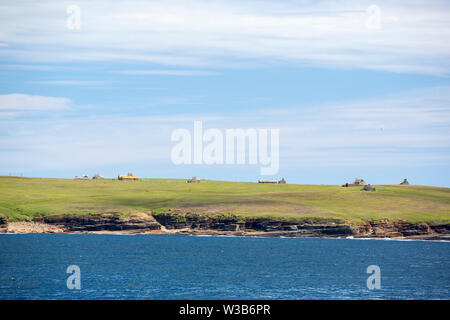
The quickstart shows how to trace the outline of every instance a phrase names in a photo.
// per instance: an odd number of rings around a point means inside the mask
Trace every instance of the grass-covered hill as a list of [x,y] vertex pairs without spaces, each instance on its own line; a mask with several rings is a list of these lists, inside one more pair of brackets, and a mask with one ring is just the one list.
[[377,185],[375,192],[361,191],[360,187],[343,188],[339,186],[323,185],[266,184],[213,181],[205,180],[197,184],[187,184],[186,180],[168,179],[144,179],[139,181],[97,180],[83,180],[7,177],[0,177],[0,217],[6,217],[10,220],[27,220],[48,215],[118,212],[124,214],[153,211],[155,213],[162,213],[167,211],[186,212],[214,215],[218,214],[223,215],[232,214],[245,217],[278,217],[288,219],[294,219],[310,217],[343,219],[352,221],[375,220],[381,219],[434,222],[450,222],[450,188],[421,186]]

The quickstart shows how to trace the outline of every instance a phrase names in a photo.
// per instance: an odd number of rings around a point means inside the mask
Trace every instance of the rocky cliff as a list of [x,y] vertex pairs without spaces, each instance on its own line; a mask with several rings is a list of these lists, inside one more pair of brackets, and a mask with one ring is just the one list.
[[157,221],[166,228],[170,230],[179,231],[176,233],[201,234],[209,233],[216,234],[224,234],[266,236],[307,237],[347,237],[402,238],[433,239],[441,239],[450,240],[450,224],[411,223],[404,221],[390,221],[386,219],[375,221],[365,221],[361,223],[353,223],[339,219],[307,218],[295,220],[286,220],[267,217],[263,218],[246,218],[230,215],[205,216],[196,214],[166,213],[153,216]]
[[94,214],[79,216],[67,215],[53,216],[42,218],[42,222],[47,223],[45,224],[59,225],[66,229],[68,232],[111,231],[131,231],[140,232],[152,230],[160,230],[160,225],[153,218],[151,215],[141,213],[123,217],[116,213],[106,213],[104,214]]
[[170,212],[160,214],[146,213],[136,213],[125,216],[115,213],[94,214],[82,215],[63,215],[43,217],[38,217],[28,222],[10,222],[0,217],[0,232],[25,233],[57,233],[70,232],[81,233],[104,232],[127,233],[168,233],[200,235],[200,234],[223,235],[290,237],[340,237],[371,238],[403,238],[436,240],[434,239],[450,240],[450,224],[411,223],[404,221],[390,221],[386,219],[357,223],[336,219],[314,218],[306,218],[294,220],[266,217],[241,217],[233,215],[206,215],[178,212]]
[[42,217],[36,217],[33,221],[23,222],[11,222],[5,221],[3,232],[10,232],[14,233],[18,232],[29,233],[60,233],[64,232],[68,233],[85,232],[110,232],[133,233],[142,233],[161,229],[161,225],[155,221],[151,214],[142,213],[138,213],[127,216],[122,216],[117,213],[106,213],[102,214],[74,215],[61,215]]
[[7,230],[7,219],[2,217],[0,217],[0,233],[6,232]]

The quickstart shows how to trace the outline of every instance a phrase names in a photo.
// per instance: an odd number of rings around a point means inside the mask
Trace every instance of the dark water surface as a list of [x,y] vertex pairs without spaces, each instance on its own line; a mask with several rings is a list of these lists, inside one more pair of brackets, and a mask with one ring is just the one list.
[[[450,243],[445,242],[294,238],[198,237],[170,235],[145,235],[27,234],[1,234],[0,239],[0,299],[450,299]],[[69,290],[65,282],[69,276],[65,271],[69,265],[78,265],[81,271],[81,290]],[[381,289],[369,290],[365,282],[369,276],[366,272],[368,265],[378,265],[381,271]]]

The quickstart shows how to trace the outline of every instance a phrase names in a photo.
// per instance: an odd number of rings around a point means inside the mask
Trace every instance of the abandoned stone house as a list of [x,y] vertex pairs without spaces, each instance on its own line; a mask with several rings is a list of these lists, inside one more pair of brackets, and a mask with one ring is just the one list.
[[133,173],[129,172],[129,173],[126,174],[128,175],[120,175],[119,173],[118,177],[118,180],[139,180],[139,177],[138,176],[134,176]]
[[187,183],[200,183],[200,179],[196,178],[198,177],[193,176],[192,178],[187,180]]
[[364,185],[363,189],[360,190],[364,191],[376,191],[376,188],[371,186],[370,184],[366,184],[368,185]]
[[258,180],[258,183],[270,183],[277,184],[278,182],[277,180],[273,179],[262,179]]
[[361,186],[367,185],[366,184],[366,183],[363,179],[359,178],[356,178],[354,182],[352,183],[347,183],[341,186],[344,187]]
[[286,184],[286,181],[283,177],[281,180],[271,179],[262,179],[258,180],[258,183],[263,183],[280,184]]
[[399,184],[402,185],[409,185],[409,183],[406,178]]

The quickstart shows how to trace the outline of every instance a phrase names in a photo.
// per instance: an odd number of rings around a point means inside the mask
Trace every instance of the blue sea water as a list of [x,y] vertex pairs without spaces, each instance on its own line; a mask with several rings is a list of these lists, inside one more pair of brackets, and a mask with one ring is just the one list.
[[[105,235],[83,234],[1,234],[0,239],[0,299],[450,299],[450,243],[431,241],[402,241],[298,238],[203,237],[168,235]],[[69,265],[78,265],[81,271],[81,290],[69,290],[65,282],[70,275],[65,272]],[[366,272],[369,265],[379,265],[381,273],[381,289],[368,290],[366,283],[369,276]]]

